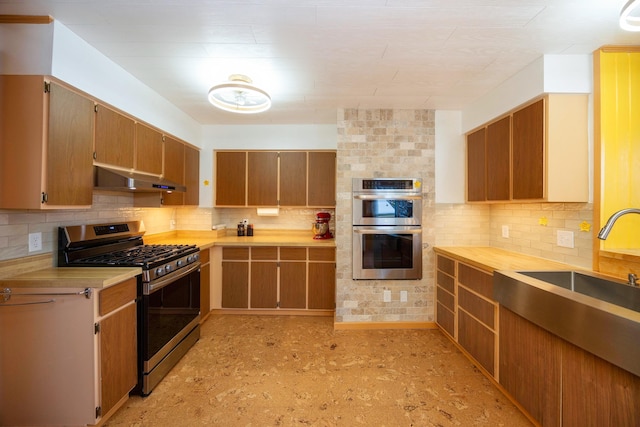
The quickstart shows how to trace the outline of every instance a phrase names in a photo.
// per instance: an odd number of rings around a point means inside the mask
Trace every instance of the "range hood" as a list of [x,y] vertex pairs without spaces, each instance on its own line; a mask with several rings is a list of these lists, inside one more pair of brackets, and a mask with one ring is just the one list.
[[113,191],[142,192],[158,192],[165,191],[170,192],[174,191],[181,192],[185,192],[186,188],[184,185],[175,183],[158,177],[154,175],[148,175],[134,172],[130,172],[114,169],[104,166],[94,166],[94,188],[98,190]]

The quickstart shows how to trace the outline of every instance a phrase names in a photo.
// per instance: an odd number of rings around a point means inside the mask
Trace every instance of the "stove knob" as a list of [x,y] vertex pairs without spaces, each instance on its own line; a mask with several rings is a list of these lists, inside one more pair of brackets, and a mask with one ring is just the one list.
[[171,264],[167,264],[166,266],[165,264],[165,268],[164,266],[166,273],[167,273],[171,272],[172,268]]
[[189,255],[187,258],[187,263],[193,263],[196,259],[197,258],[193,255]]
[[197,253],[193,255],[194,259],[194,261],[198,261],[200,259],[199,254],[200,253]]
[[178,268],[183,267],[184,263],[184,261],[182,260],[178,260],[176,263],[176,265]]
[[155,270],[157,276],[163,276],[165,273],[164,269],[161,267],[160,267],[156,269],[156,272]]

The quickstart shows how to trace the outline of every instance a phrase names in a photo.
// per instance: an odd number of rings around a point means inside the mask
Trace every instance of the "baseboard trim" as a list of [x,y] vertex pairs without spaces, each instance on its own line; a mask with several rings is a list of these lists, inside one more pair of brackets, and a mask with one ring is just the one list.
[[334,330],[365,330],[369,329],[373,330],[378,329],[438,329],[436,322],[334,322]]
[[210,315],[261,315],[284,316],[317,316],[330,317],[335,315],[334,310],[323,310],[319,309],[315,310],[289,309],[231,309],[225,308],[223,309],[215,309],[211,310]]

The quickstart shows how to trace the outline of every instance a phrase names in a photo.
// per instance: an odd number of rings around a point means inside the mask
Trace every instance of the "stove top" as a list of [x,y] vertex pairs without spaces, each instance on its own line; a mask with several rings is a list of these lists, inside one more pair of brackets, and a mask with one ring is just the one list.
[[148,245],[143,243],[144,226],[140,220],[120,223],[59,227],[58,266],[140,266],[143,270],[143,280],[147,282],[199,261],[199,248],[195,245]]

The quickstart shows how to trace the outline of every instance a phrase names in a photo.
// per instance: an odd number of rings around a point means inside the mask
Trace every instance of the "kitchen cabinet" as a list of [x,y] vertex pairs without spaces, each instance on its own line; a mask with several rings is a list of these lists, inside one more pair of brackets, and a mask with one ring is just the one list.
[[243,248],[223,247],[222,258],[222,308],[274,309],[335,310],[335,248],[291,247],[249,247]]
[[247,156],[247,151],[219,151],[215,153],[216,177],[215,187],[216,189],[216,206],[233,207],[241,207],[246,206]]
[[207,319],[210,313],[211,309],[211,249],[204,249],[200,251],[200,260],[201,264],[200,271],[200,305],[201,325]]
[[335,151],[224,151],[217,151],[216,156],[216,206],[223,207],[271,206],[334,207],[336,199],[336,155]]
[[96,163],[100,163],[127,169],[134,169],[135,131],[135,121],[131,118],[100,104],[96,104],[95,109],[95,128],[94,151],[94,159]]
[[249,288],[249,247],[222,247],[222,284],[221,289],[222,293],[221,300],[221,304],[222,308],[248,308]]
[[85,294],[77,288],[13,288],[12,298],[2,305],[32,303],[27,305],[3,306],[0,312],[1,323],[12,327],[0,329],[0,376],[2,380],[0,384],[0,425],[91,425],[103,422],[124,402],[137,381],[136,279],[132,278],[121,283]]
[[443,256],[438,254],[436,262],[436,323],[456,342],[492,377],[496,377],[498,360],[496,350],[498,339],[497,330],[498,304],[492,299],[493,289],[493,276],[464,263]]
[[184,194],[184,205],[191,206],[199,206],[200,175],[200,151],[197,149],[189,146],[185,146],[185,179],[186,191]]
[[561,426],[561,368],[562,359],[561,340],[552,334],[501,306],[500,309],[499,382],[537,422],[544,426]]
[[92,204],[93,174],[94,102],[84,95],[52,79],[38,76],[1,75],[0,79],[1,99],[3,122],[0,133],[0,208],[11,209],[51,209],[87,207]]
[[159,131],[150,127],[145,124],[137,121],[135,125],[136,131],[136,138],[135,161],[134,168],[139,172],[159,176],[163,174],[163,134]]
[[[544,201],[549,202],[588,202],[588,94],[548,94],[525,105],[472,132],[467,135],[467,201],[508,202]],[[482,149],[483,133],[485,145]]]

